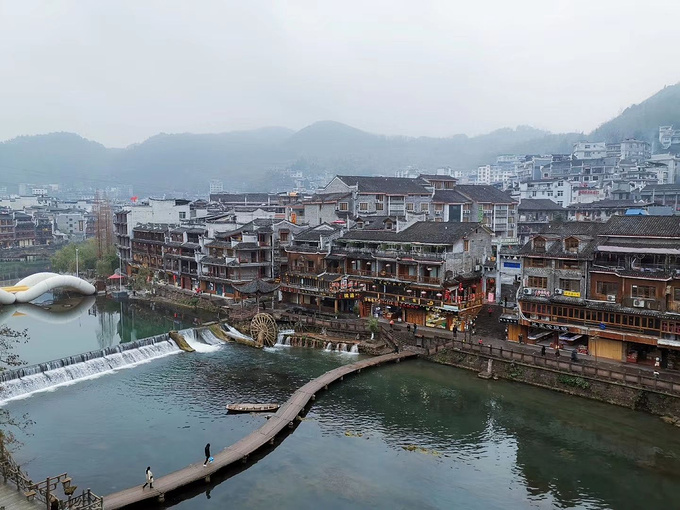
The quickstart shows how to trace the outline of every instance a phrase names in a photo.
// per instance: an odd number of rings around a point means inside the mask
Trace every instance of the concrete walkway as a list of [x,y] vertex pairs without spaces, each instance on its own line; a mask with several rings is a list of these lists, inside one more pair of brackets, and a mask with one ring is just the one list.
[[23,495],[23,491],[16,491],[16,486],[14,486],[0,482],[0,510],[35,510],[40,508],[44,508],[44,504],[36,501],[30,502]]
[[[458,332],[456,337],[458,341],[467,340],[474,344],[481,342],[486,346],[491,345],[495,348],[500,348],[540,356],[542,345],[520,343],[506,340],[497,333],[497,318],[499,314],[494,309],[494,314],[488,318],[486,305],[476,319],[476,334],[465,336],[463,332]],[[577,354],[578,363],[607,370],[611,370],[635,376],[653,377],[655,368],[649,365],[630,363],[583,354]],[[452,332],[444,329],[418,326],[417,334],[425,339],[441,339],[441,345],[450,342],[453,338]],[[659,379],[680,384],[680,373],[676,370],[657,368]],[[394,328],[403,344],[403,338],[410,338],[409,344],[414,345],[416,341],[412,332],[407,335],[406,323],[395,323]],[[570,361],[571,348],[560,349],[562,361]],[[555,349],[546,346],[546,357],[555,358]],[[434,348],[435,344],[424,343],[423,346]],[[505,328],[501,323],[500,327]]]

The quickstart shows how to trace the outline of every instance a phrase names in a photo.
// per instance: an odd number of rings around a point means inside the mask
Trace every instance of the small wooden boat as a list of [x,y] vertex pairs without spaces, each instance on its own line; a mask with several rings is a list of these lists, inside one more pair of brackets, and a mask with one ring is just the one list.
[[279,409],[280,405],[275,403],[264,404],[250,403],[243,403],[239,404],[230,404],[226,406],[229,412],[237,413],[260,412],[273,412]]

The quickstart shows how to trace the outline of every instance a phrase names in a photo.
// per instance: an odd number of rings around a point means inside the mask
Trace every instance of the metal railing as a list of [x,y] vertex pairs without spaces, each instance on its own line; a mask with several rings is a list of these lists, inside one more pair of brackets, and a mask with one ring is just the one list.
[[[10,481],[29,501],[35,499],[43,503],[47,509],[51,509],[56,502],[60,510],[70,509],[75,510],[103,510],[103,498],[97,496],[89,489],[85,490],[79,495],[73,496],[77,487],[71,484],[71,479],[66,472],[55,477],[49,477],[40,482],[34,483],[15,461],[6,447],[4,438],[0,437],[0,468],[2,472],[3,479],[6,484]],[[63,492],[65,498],[57,496],[57,489],[61,486],[59,492]]]

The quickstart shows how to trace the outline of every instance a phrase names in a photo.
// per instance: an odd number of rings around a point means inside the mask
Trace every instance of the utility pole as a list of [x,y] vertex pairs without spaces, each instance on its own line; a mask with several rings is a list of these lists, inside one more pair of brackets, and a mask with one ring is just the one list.
[[75,250],[76,260],[76,277],[79,277],[79,250],[76,246]]

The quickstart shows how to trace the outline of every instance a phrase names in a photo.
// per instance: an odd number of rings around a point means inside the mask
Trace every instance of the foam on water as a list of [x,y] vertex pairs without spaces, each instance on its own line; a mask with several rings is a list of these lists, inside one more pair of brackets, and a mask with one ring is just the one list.
[[[90,353],[38,365],[17,370],[5,375],[5,379],[0,390],[0,406],[10,401],[29,397],[35,393],[53,391],[60,387],[67,386],[86,380],[96,378],[123,369],[131,368],[155,359],[182,352],[172,340],[163,340],[141,346],[87,359]],[[71,363],[75,359],[85,359]]]

